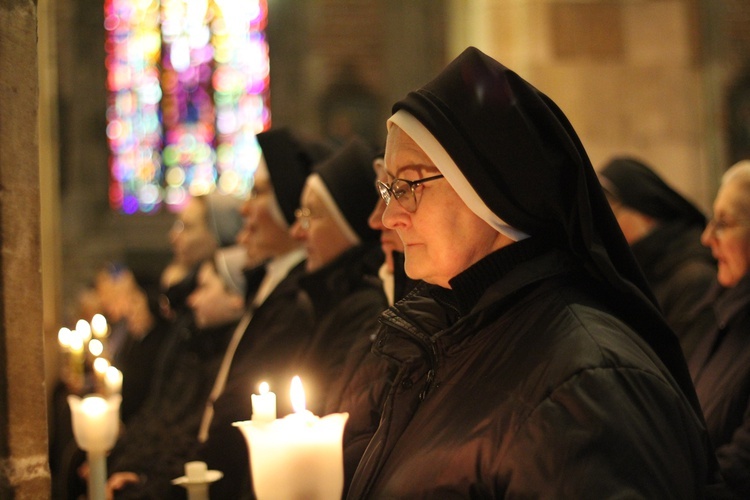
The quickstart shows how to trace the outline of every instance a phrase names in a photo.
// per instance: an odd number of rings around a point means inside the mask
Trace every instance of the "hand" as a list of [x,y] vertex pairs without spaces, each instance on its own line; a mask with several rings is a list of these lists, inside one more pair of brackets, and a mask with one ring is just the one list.
[[111,475],[107,481],[106,488],[106,500],[113,500],[115,492],[129,485],[141,483],[141,476],[133,472],[117,472]]

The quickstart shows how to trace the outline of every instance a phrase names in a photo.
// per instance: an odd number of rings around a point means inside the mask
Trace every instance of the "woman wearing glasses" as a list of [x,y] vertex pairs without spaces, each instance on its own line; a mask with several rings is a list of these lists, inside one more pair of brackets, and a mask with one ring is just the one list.
[[389,178],[379,188],[387,204],[382,223],[397,232],[404,243],[407,275],[425,281],[380,316],[381,326],[373,350],[398,367],[378,428],[359,465],[349,491],[349,498],[560,498],[702,498],[714,464],[691,381],[676,338],[659,313],[603,195],[595,173],[571,125],[553,102],[511,71],[474,48],[469,48],[428,84],[395,104],[388,126],[385,162]]
[[378,315],[388,306],[377,272],[383,261],[383,254],[378,245],[379,234],[368,226],[368,215],[377,198],[377,194],[373,189],[375,175],[371,165],[374,152],[362,139],[355,138],[348,142],[329,158],[314,167],[313,172],[307,179],[300,200],[300,207],[296,212],[296,222],[290,229],[292,236],[303,243],[307,254],[306,274],[300,281],[300,285],[307,293],[313,306],[315,325],[310,344],[297,368],[305,386],[308,409],[322,415],[332,387],[336,385],[343,370],[347,353],[359,338],[369,336],[376,328]]
[[702,243],[710,248],[718,262],[718,286],[709,294],[716,320],[715,325],[705,336],[690,359],[689,366],[724,480],[737,498],[750,498],[750,159],[734,165],[724,173],[714,204],[714,215],[702,235]]

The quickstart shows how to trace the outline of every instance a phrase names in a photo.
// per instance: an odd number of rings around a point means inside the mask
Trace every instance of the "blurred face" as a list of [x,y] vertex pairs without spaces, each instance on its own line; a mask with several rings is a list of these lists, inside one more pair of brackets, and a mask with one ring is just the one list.
[[229,291],[212,263],[207,261],[202,264],[198,272],[196,288],[189,296],[187,300],[188,306],[192,309],[196,324],[200,328],[217,327],[238,320],[244,313],[244,298],[239,294]]
[[170,241],[176,262],[189,268],[210,257],[219,244],[208,226],[206,206],[201,199],[192,198],[178,216],[169,234]]
[[[496,231],[472,212],[463,202],[444,177],[416,187],[417,207],[415,212],[411,213],[402,207],[398,200],[392,199],[384,212],[382,220],[385,227],[396,231],[404,246],[406,274],[413,279],[419,279],[450,289],[448,281],[490,253],[513,242],[508,238]],[[387,136],[385,163],[389,183],[397,178],[413,181],[440,174],[438,170],[421,148],[397,126],[391,126]]]
[[647,235],[656,227],[657,223],[653,218],[639,212],[624,205],[618,201],[613,200],[608,197],[610,205],[622,232],[628,244],[632,245]]
[[747,274],[750,267],[750,215],[741,209],[747,206],[746,192],[735,182],[730,182],[721,187],[714,202],[713,209],[714,213],[713,217],[702,234],[701,241],[704,245],[711,248],[712,253],[718,264],[717,280],[723,286],[729,288],[733,287]]
[[[390,273],[394,273],[394,268],[393,251],[402,252],[404,247],[397,233],[393,230],[384,226],[382,219],[386,206],[384,200],[379,196],[375,207],[369,216],[368,223],[371,228],[381,232],[380,240],[382,249],[385,256],[385,263],[387,268]],[[385,164],[383,160],[378,159],[373,162],[373,168],[376,174],[376,179],[384,183],[388,183],[388,177],[385,168]]]
[[286,227],[282,227],[272,214],[273,209],[272,204],[276,203],[269,177],[262,175],[255,175],[253,192],[243,205],[241,212],[244,218],[244,226],[241,241],[246,247],[249,261],[260,261],[281,255],[299,246],[290,236]]
[[302,195],[299,215],[290,232],[294,238],[304,243],[307,254],[306,268],[308,272],[316,271],[332,261],[348,249],[355,245],[347,239],[339,226],[331,216],[324,203],[315,191],[306,185]]

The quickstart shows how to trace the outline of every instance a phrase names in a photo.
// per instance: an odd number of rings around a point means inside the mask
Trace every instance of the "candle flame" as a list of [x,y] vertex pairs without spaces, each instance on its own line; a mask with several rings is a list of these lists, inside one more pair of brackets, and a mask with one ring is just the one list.
[[62,347],[69,348],[71,344],[71,340],[72,334],[71,330],[66,327],[61,327],[58,333],[58,339],[59,343]]
[[76,330],[72,330],[70,340],[70,348],[73,352],[78,353],[82,353],[84,346],[84,341],[82,335]]
[[293,409],[295,413],[299,413],[304,412],[306,408],[306,404],[304,390],[299,376],[294,376],[291,383],[291,400]]
[[107,322],[105,317],[101,314],[97,313],[92,318],[91,323],[91,327],[94,337],[99,338],[105,337],[107,333]]
[[107,368],[105,374],[105,378],[107,382],[114,385],[122,383],[123,376],[121,371],[114,366],[109,365]]
[[108,405],[107,401],[103,398],[99,396],[85,396],[81,402],[81,409],[86,415],[93,416],[101,415],[105,413],[108,409]]
[[88,345],[89,351],[93,356],[100,356],[103,352],[103,345],[101,341],[97,339],[91,339]]
[[84,343],[89,341],[91,338],[91,327],[89,323],[83,319],[79,319],[76,324],[76,329],[81,335],[84,340]]
[[268,393],[270,389],[269,384],[264,381],[260,383],[259,387],[259,391],[260,395],[264,395]]
[[96,372],[100,374],[105,374],[110,365],[109,361],[103,358],[97,357],[93,363],[93,367]]

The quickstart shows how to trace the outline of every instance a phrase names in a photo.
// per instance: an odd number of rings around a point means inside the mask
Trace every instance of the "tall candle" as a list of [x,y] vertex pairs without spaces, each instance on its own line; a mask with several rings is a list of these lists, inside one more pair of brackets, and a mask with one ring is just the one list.
[[123,381],[123,375],[120,370],[113,366],[109,366],[106,371],[104,376],[105,388],[105,392],[107,396],[112,396],[121,394]]
[[106,469],[106,452],[114,446],[119,430],[119,408],[121,401],[120,395],[107,399],[94,395],[87,396],[82,399],[76,396],[70,395],[68,401],[71,411],[73,432],[76,442],[81,449],[87,452],[87,460],[89,465],[88,486],[88,498],[92,500],[104,500],[106,491],[105,487],[107,474]]
[[101,340],[107,336],[108,331],[108,327],[106,319],[102,314],[97,313],[93,316],[90,324],[93,337]]
[[270,422],[276,420],[276,395],[272,392],[269,391],[269,386],[265,381],[260,384],[259,390],[260,394],[251,394],[252,406],[252,421],[257,422]]
[[349,413],[336,413],[320,418],[305,409],[304,394],[299,376],[292,381],[292,402],[295,412],[281,419],[262,424],[252,421],[235,423],[243,433],[249,449],[251,471],[255,493],[259,500],[296,498],[315,499],[340,499],[343,489],[343,454],[342,443],[343,431]]

